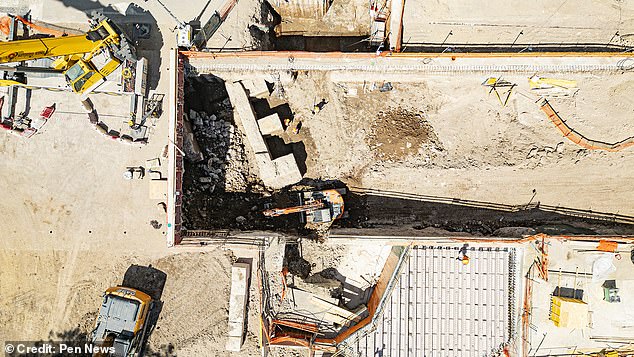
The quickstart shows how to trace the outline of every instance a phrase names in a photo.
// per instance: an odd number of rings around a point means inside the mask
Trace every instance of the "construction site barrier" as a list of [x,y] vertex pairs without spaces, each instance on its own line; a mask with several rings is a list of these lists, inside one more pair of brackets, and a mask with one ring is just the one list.
[[581,147],[591,150],[602,150],[612,152],[617,152],[634,145],[634,136],[615,143],[610,143],[589,139],[568,126],[555,111],[547,100],[544,98],[540,106],[541,109],[561,132],[563,136]]

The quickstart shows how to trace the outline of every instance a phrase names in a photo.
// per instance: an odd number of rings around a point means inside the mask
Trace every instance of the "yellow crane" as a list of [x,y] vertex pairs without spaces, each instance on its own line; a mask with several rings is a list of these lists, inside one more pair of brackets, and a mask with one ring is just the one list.
[[[28,61],[44,58],[56,58],[51,65],[52,69],[63,73],[69,85],[74,92],[81,94],[88,94],[105,81],[106,77],[116,70],[124,60],[135,60],[134,49],[116,25],[102,15],[93,14],[90,31],[83,35],[31,39],[0,42],[0,64]],[[27,84],[13,79],[0,79],[0,85],[6,86],[13,85],[23,85]]]

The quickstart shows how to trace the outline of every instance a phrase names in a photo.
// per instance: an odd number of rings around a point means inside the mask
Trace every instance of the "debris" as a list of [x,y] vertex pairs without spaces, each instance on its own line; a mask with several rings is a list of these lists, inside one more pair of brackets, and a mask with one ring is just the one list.
[[616,303],[621,302],[621,298],[618,294],[619,290],[616,286],[616,281],[614,280],[606,280],[602,285],[602,287],[604,291],[604,296],[603,300],[608,302],[611,303]]
[[391,82],[386,82],[384,83],[379,88],[380,93],[381,92],[387,92],[393,90],[393,86],[392,86]]
[[140,166],[135,166],[137,167],[127,167],[127,171],[124,174],[124,178],[127,179],[131,179],[135,178],[135,173],[137,179],[143,179],[145,176],[145,171],[144,167]]
[[204,157],[203,153],[202,153],[193,133],[191,125],[189,120],[184,120],[183,123],[184,132],[183,137],[183,149],[186,153],[186,157],[193,162],[197,162],[202,161]]
[[541,77],[534,75],[528,79],[530,88],[533,89],[547,89],[557,87],[567,89],[577,88],[577,81],[573,80],[558,79],[552,78],[547,78]]
[[151,226],[155,229],[159,229],[163,226],[159,222],[155,220],[151,220],[150,223]]
[[607,277],[612,273],[616,271],[616,268],[613,263],[614,255],[613,253],[605,253],[595,260],[593,264],[592,273],[593,274],[592,279],[593,282],[597,282],[603,280]]

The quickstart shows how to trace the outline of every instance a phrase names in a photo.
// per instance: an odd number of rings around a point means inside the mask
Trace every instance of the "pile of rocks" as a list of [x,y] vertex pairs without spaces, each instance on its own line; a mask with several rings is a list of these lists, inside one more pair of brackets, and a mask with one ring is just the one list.
[[[210,114],[190,110],[189,115],[195,137],[205,159],[195,164],[200,174],[198,181],[203,185],[199,186],[201,190],[207,190],[212,193],[222,185],[222,189],[227,192],[238,191],[243,191],[247,188],[250,176],[241,133],[237,131],[236,126],[230,121],[230,114],[223,112],[216,114]],[[223,104],[230,108],[227,98]]]

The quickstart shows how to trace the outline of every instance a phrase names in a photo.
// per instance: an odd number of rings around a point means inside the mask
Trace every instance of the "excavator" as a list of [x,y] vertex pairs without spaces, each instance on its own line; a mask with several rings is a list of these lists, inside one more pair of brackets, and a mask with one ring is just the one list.
[[316,223],[329,223],[344,216],[344,201],[342,195],[346,193],[346,189],[330,189],[326,190],[302,192],[298,194],[299,201],[299,205],[285,208],[276,208],[268,209],[262,212],[265,217],[274,217],[291,214],[300,213],[300,222],[309,224]]
[[[102,14],[94,12],[90,21],[91,29],[83,35],[37,38],[33,39],[15,40],[11,38],[6,42],[0,42],[0,64],[30,62],[46,58],[56,58],[50,65],[50,70],[63,73],[68,85],[72,91],[85,96],[103,84],[108,76],[121,66],[124,61],[136,62],[136,58],[134,48],[116,25]],[[5,72],[5,78],[0,79],[0,85],[7,86],[29,86],[25,76],[20,76],[15,74],[43,69],[32,65],[13,67],[13,71]],[[14,17],[10,34],[14,36],[16,32],[15,28],[18,20],[28,26],[29,22],[20,17]],[[15,73],[11,78],[6,75],[11,72]],[[1,67],[6,70],[11,67]]]

